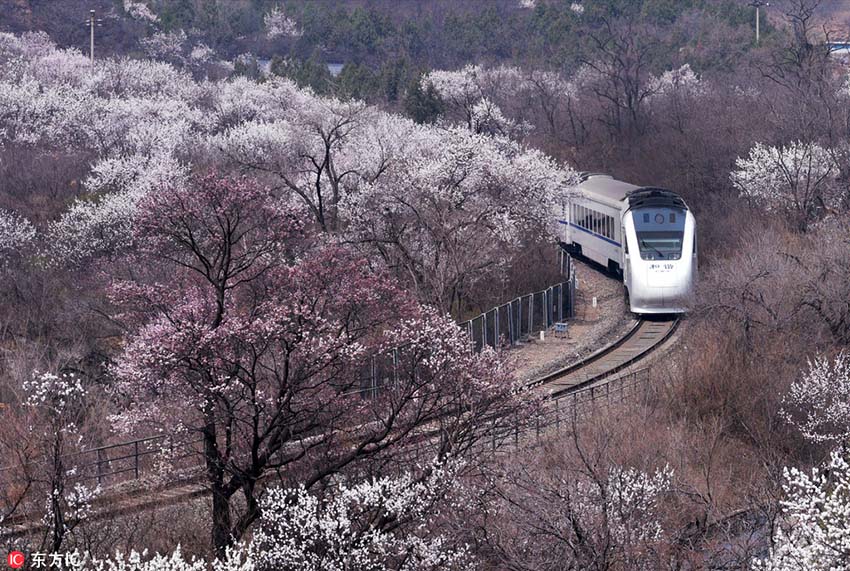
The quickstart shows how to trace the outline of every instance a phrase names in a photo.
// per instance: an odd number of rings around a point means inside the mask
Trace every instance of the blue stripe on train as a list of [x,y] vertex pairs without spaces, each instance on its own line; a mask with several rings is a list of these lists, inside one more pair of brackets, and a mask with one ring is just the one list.
[[573,223],[571,223],[565,220],[557,220],[561,224],[568,225],[572,227],[587,233],[593,236],[602,240],[618,247],[622,247],[622,244],[608,238],[595,233],[587,229]]

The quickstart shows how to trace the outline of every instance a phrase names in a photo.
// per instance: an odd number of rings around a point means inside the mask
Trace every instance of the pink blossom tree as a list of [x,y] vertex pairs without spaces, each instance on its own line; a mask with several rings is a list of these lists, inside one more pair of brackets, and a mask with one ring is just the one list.
[[[361,460],[403,454],[415,441],[435,455],[469,453],[477,439],[506,421],[518,403],[509,371],[492,354],[475,355],[467,338],[452,321],[432,311],[419,309],[395,283],[346,250],[325,243],[304,229],[302,212],[284,206],[271,190],[251,182],[205,175],[182,188],[152,193],[143,201],[135,235],[138,250],[134,257],[156,271],[157,279],[116,282],[112,292],[131,334],[113,370],[129,404],[118,419],[120,426],[196,436],[202,439],[207,482],[212,492],[212,540],[219,552],[242,536],[259,514],[263,478],[275,473],[292,485],[301,484],[306,490]],[[362,389],[375,355],[391,364],[382,377],[386,387],[365,399]],[[242,492],[245,509],[236,515],[232,498]],[[482,417],[495,418],[496,422],[481,423]]]

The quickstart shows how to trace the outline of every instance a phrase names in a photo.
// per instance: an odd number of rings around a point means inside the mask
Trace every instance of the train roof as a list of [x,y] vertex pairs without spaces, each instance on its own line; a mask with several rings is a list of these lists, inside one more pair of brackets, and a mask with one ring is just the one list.
[[582,191],[608,199],[609,201],[624,202],[629,193],[640,189],[640,187],[614,179],[612,176],[601,174],[583,174],[582,179],[578,187]]
[[592,173],[582,173],[578,189],[603,202],[622,204],[628,202],[629,208],[637,208],[647,206],[657,206],[674,207],[687,209],[686,205],[680,196],[668,190],[652,187],[641,187],[618,180],[609,175]]

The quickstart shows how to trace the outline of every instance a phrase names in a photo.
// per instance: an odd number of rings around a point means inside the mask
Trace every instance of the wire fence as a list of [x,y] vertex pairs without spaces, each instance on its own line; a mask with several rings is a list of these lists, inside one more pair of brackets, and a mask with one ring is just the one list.
[[544,290],[522,296],[487,311],[472,319],[460,324],[461,328],[465,328],[473,342],[476,350],[480,352],[486,345],[495,349],[507,346],[512,346],[530,338],[536,333],[547,330],[555,324],[574,317],[576,280],[571,258],[564,251],[559,251],[559,259],[560,271],[567,279]]
[[515,452],[530,443],[539,443],[546,435],[572,429],[578,420],[605,407],[640,398],[646,395],[651,375],[651,367],[646,367],[616,376],[602,382],[552,398],[542,409],[540,413],[526,422],[514,422],[508,433],[492,432],[489,444],[493,451],[500,450],[507,453]]

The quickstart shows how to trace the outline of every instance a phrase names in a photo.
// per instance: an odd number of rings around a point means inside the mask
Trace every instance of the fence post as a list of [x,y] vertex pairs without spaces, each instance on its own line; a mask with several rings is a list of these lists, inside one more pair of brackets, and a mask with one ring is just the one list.
[[548,290],[543,290],[542,294],[543,300],[542,308],[543,310],[543,330],[547,329],[549,325],[547,305],[548,305]]
[[139,462],[139,442],[137,439],[134,443],[134,459],[135,479],[139,479],[140,475]]
[[517,309],[518,313],[517,320],[518,330],[517,334],[518,340],[522,337],[522,297],[516,298],[517,304]]
[[534,294],[532,293],[529,297],[529,336],[533,335],[533,322],[534,300]]
[[513,314],[513,301],[508,303],[509,312],[508,317],[509,341],[511,346],[513,346],[515,341],[514,335]]
[[554,324],[556,315],[554,304],[556,299],[554,286],[549,288],[550,292],[550,296],[548,300],[547,308],[548,314],[550,318],[550,325]]
[[102,464],[102,459],[103,451],[100,447],[97,450],[97,479],[99,486],[102,482],[103,475]]
[[494,349],[499,348],[500,326],[500,306],[498,306],[495,311],[494,330]]

